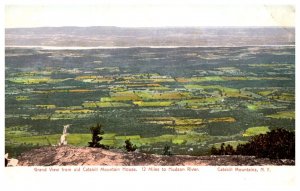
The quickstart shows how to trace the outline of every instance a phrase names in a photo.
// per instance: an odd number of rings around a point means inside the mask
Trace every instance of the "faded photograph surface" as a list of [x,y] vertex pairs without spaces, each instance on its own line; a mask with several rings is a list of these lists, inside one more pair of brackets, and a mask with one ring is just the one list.
[[89,165],[130,166],[225,166],[295,165],[295,7],[288,5],[193,5],[163,4],[143,5],[137,4],[113,5],[108,4],[94,5],[5,5],[5,166],[74,166]]

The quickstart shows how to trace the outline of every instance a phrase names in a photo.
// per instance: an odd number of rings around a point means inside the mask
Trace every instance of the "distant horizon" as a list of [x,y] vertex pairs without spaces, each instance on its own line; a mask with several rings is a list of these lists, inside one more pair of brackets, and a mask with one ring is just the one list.
[[155,28],[164,29],[185,28],[226,28],[295,28],[295,26],[162,26],[144,27],[125,26],[107,26],[103,25],[85,26],[70,26],[66,25],[64,26],[48,26],[30,27],[5,27],[5,29],[25,29],[44,28],[89,28],[98,27],[117,28],[144,29],[148,29]]
[[25,46],[19,45],[6,45],[5,48],[20,48],[27,49],[25,48],[32,49],[51,50],[91,50],[110,49],[132,49],[136,48],[155,49],[167,49],[186,48],[231,48],[258,47],[295,47],[295,44],[274,45],[268,44],[270,45],[257,45],[253,44],[251,45],[234,45],[230,46],[226,45],[220,46],[222,45],[202,46],[153,46],[110,46],[112,47],[106,46],[94,46],[96,47],[80,46],[75,47],[73,46],[43,46],[37,45],[33,46],[29,46],[23,45]]
[[96,49],[110,47],[152,47],[156,48],[165,47],[213,47],[217,46],[224,47],[236,47],[254,45],[254,46],[265,45],[291,45],[295,44],[295,28],[271,27],[236,27],[232,28],[226,27],[172,27],[164,28],[160,27],[146,28],[97,26],[91,27],[48,27],[26,28],[15,28],[5,29],[5,46],[19,46],[50,47],[88,47]]

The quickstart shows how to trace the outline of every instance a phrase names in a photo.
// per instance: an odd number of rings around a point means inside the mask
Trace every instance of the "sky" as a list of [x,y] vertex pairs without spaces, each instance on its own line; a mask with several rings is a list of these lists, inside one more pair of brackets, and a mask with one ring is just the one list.
[[131,27],[163,27],[176,26],[180,27],[193,26],[293,26],[295,25],[295,7],[288,5],[253,5],[249,4],[243,5],[227,5],[179,4],[117,4],[101,3],[103,4],[92,4],[88,5],[76,4],[72,5],[68,4],[55,4],[39,5],[35,4],[19,5],[5,5],[5,28],[38,27],[77,26],[108,26]]

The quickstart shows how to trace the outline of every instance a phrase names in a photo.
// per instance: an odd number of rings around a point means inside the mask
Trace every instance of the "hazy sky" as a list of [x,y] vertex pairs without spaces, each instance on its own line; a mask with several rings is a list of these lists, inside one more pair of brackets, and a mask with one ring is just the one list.
[[135,4],[131,5],[127,4],[123,5],[119,4],[115,5],[109,4],[85,5],[62,5],[7,5],[5,8],[5,28],[30,27],[53,26],[112,26],[135,27],[153,27],[176,26],[294,26],[295,22],[295,10],[294,6],[282,5],[267,6],[263,5],[211,5],[165,4]]

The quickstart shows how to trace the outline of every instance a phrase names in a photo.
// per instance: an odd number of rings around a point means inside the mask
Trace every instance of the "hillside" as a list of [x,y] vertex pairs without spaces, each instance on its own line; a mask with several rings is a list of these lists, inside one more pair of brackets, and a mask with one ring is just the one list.
[[259,159],[251,156],[189,156],[183,155],[169,156],[155,155],[135,152],[131,153],[126,153],[116,150],[106,150],[95,148],[83,147],[63,146],[61,147],[45,147],[29,151],[24,153],[18,158],[20,166],[52,166],[56,165],[60,166],[97,165],[122,166],[196,166],[249,166],[272,165],[295,165],[295,161],[283,159],[281,160]]

